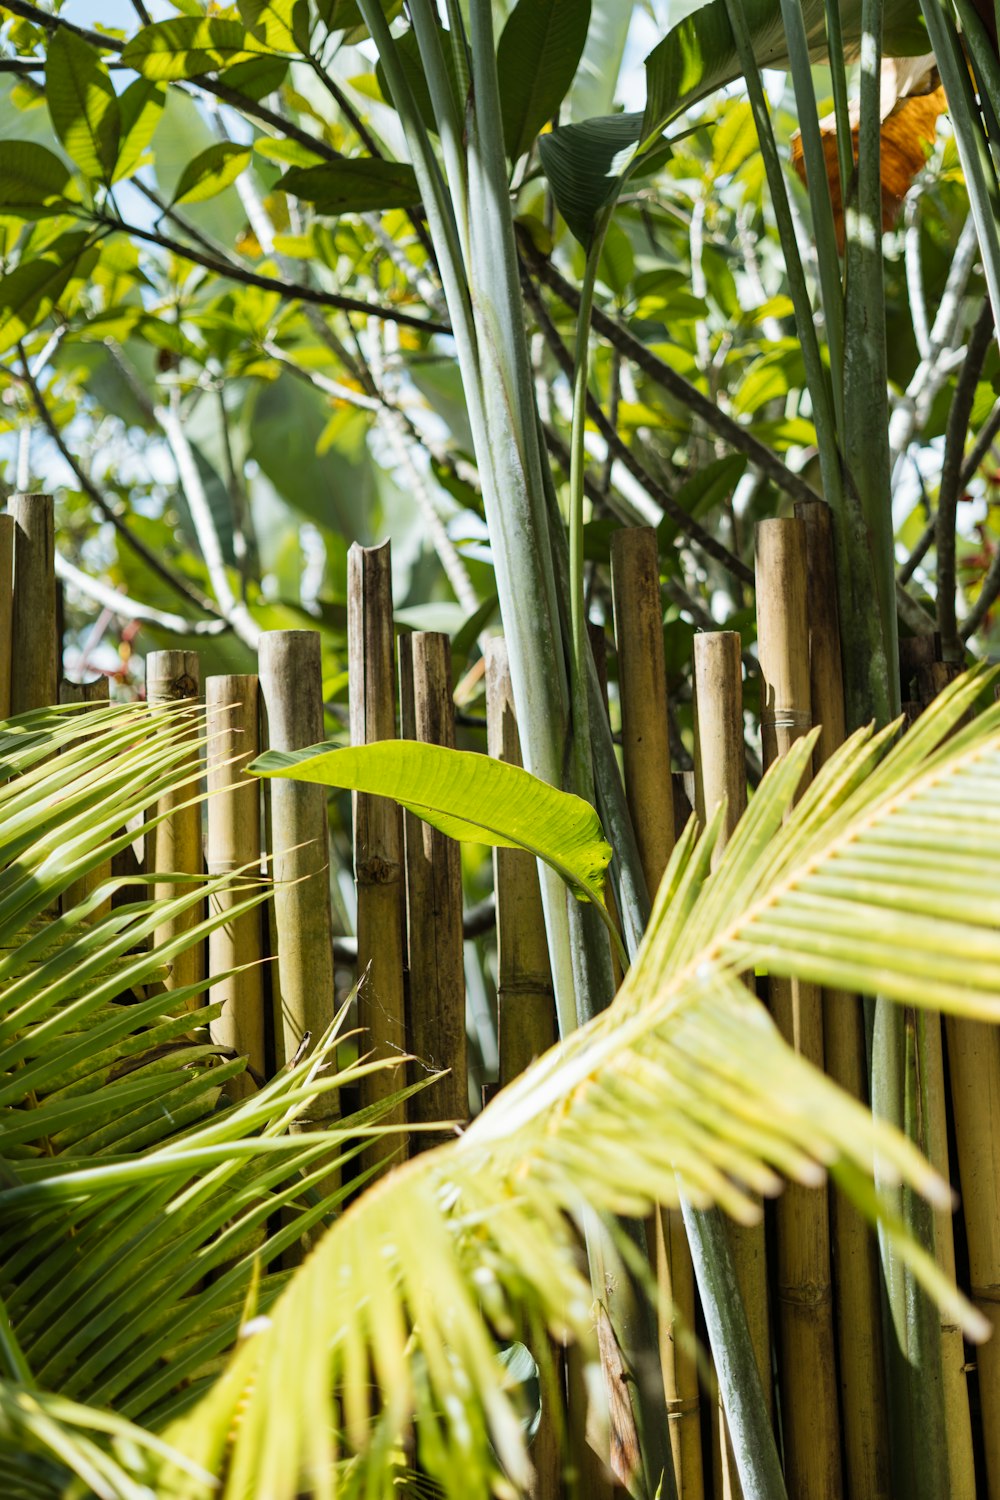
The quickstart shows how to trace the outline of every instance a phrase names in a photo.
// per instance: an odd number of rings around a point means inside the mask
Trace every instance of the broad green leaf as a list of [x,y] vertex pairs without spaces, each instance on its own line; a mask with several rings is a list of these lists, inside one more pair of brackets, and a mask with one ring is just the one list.
[[305,168],[320,164],[323,158],[311,151],[299,141],[261,135],[254,143],[254,151],[266,160],[284,165]]
[[[646,58],[647,100],[641,135],[645,147],[689,106],[743,75],[724,0],[714,0],[679,21]],[[754,54],[759,67],[784,68],[788,62],[787,44],[779,0],[742,0],[742,6],[753,42]],[[884,16],[884,50],[886,56],[920,56],[931,50],[917,0],[886,0]],[[819,62],[826,54],[826,0],[803,0],[803,12],[811,55]],[[854,54],[861,42],[861,0],[843,0],[839,7],[845,43]]]
[[643,131],[643,116],[637,113],[606,116],[559,128],[539,138],[539,150],[543,167],[559,210],[574,235],[585,245],[589,244],[598,217],[617,197],[636,152]]
[[165,105],[166,91],[163,85],[150,79],[140,77],[132,82],[119,99],[121,130],[119,154],[113,178],[116,182],[129,177],[138,167],[147,148],[151,143]]
[[374,158],[353,158],[311,167],[291,169],[280,178],[276,188],[313,203],[320,214],[335,215],[413,206],[421,200],[415,175],[410,165]]
[[252,158],[252,147],[226,141],[215,143],[192,160],[183,171],[176,187],[173,199],[174,204],[199,202],[211,198],[233,183],[238,176],[248,167]]
[[18,140],[0,140],[0,213],[18,215],[28,219],[45,217],[58,212],[64,207],[67,190],[71,182],[71,174],[65,163],[45,147],[32,141]]
[[252,32],[269,47],[278,51],[290,53],[307,50],[309,43],[309,11],[308,0],[238,0],[237,9],[248,31]]
[[55,32],[49,46],[46,63],[46,99],[55,130],[69,155],[86,176],[94,181],[110,182],[118,156],[121,124],[120,106],[108,72],[96,47],[64,27]]
[[[675,500],[690,515],[699,518],[720,503],[730,495],[747,467],[746,456],[730,454],[709,463],[701,468],[675,492]],[[658,530],[661,540],[661,546],[677,534],[677,526],[668,516],[660,524]]]
[[78,264],[87,244],[88,236],[84,231],[63,236],[44,256],[28,259],[0,279],[0,354],[5,353],[47,316],[76,273]]
[[569,884],[603,907],[603,876],[611,855],[595,810],[582,799],[549,786],[521,768],[478,754],[405,740],[379,742],[359,747],[335,748],[319,745],[296,752],[267,752],[248,768],[255,774],[282,777],[387,796],[449,836],[460,841],[524,849],[549,863]]
[[[426,129],[433,134],[437,134],[437,124],[426,75],[421,58],[415,30],[411,29],[401,35],[396,44],[396,55],[408,82],[419,114]],[[464,106],[458,81],[455,54],[449,33],[442,27],[437,27],[445,68],[454,96]],[[383,99],[389,101],[392,97],[381,59],[376,64],[375,76]]]
[[128,42],[122,53],[122,62],[147,78],[164,82],[177,81],[252,60],[261,54],[268,55],[273,51],[251,33],[247,32],[240,21],[215,17],[201,19],[194,17],[179,17],[145,27]]
[[498,45],[497,66],[505,146],[509,157],[515,161],[528,151],[544,126],[554,117],[575,75],[586,41],[590,17],[590,0],[518,0],[507,20]]
[[[350,33],[358,32],[366,35],[367,31],[356,0],[317,0],[317,12],[324,25],[332,32],[346,31]],[[381,0],[382,11],[387,20],[392,20],[402,10],[402,0]],[[352,42],[355,38],[351,36],[347,39]]]

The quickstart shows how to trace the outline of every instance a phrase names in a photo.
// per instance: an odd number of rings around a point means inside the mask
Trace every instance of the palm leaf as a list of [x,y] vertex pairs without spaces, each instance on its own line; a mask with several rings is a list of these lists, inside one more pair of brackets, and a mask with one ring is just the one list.
[[152,821],[159,798],[186,787],[200,797],[189,756],[204,728],[188,707],[46,710],[0,725],[0,1097],[0,1286],[4,1298],[0,1355],[0,1427],[9,1440],[0,1449],[0,1475],[10,1493],[61,1495],[71,1472],[98,1494],[149,1494],[123,1475],[135,1465],[108,1450],[114,1441],[146,1456],[154,1438],[135,1444],[130,1421],[153,1430],[193,1403],[221,1367],[247,1314],[248,1295],[263,1314],[284,1287],[288,1273],[265,1271],[306,1234],[331,1220],[348,1188],[331,1184],[395,1101],[343,1118],[336,1133],[294,1133],[295,1122],[319,1092],[352,1084],[374,1065],[363,1060],[339,1075],[330,1068],[340,1021],[310,1056],[231,1108],[225,1086],[245,1068],[245,1058],[225,1057],[208,1032],[221,1007],[186,1008],[209,983],[166,993],[160,982],[178,953],[266,898],[266,888],[246,880],[237,900],[153,951],[153,931],[233,880],[189,880],[168,900],[149,898],[149,880],[109,880],[60,916],[58,898],[133,837],[123,825],[136,816]]
[[[516,1409],[505,1392],[496,1346],[527,1323],[594,1344],[592,1291],[581,1270],[578,1227],[584,1202],[604,1216],[645,1214],[654,1203],[719,1204],[746,1223],[759,1214],[751,1193],[775,1194],[784,1178],[817,1185],[829,1169],[872,1214],[875,1159],[884,1180],[901,1180],[943,1207],[951,1192],[910,1144],[792,1052],[738,975],[755,967],[992,1018],[1000,1014],[1000,887],[988,832],[1000,813],[1000,706],[957,729],[988,680],[974,674],[958,682],[894,749],[892,733],[855,735],[792,807],[814,743],[805,738],[766,777],[715,872],[708,869],[720,822],[682,840],[666,875],[638,958],[612,1008],[550,1051],[491,1104],[461,1138],[402,1167],[355,1202],[331,1229],[201,1405],[167,1435],[197,1465],[224,1478],[226,1496],[384,1495],[388,1455],[407,1443],[449,1497],[506,1493],[529,1478],[529,1461]],[[985,1336],[985,1323],[911,1242],[901,1248],[918,1277],[974,1338]],[[173,1469],[160,1477],[160,1494],[201,1494],[191,1477]],[[944,869],[953,907],[941,916],[925,890]],[[880,875],[886,855],[906,861],[905,878],[888,885]],[[854,889],[839,880],[848,861]]]

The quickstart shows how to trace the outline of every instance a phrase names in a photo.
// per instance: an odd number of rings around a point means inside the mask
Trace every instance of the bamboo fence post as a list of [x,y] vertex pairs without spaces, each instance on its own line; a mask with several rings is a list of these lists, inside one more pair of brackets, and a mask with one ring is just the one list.
[[[261,855],[260,782],[246,774],[246,766],[260,753],[259,684],[255,675],[218,675],[206,678],[207,760],[207,818],[206,863],[209,877],[243,872],[241,884],[259,880]],[[222,1014],[211,1024],[212,1040],[247,1058],[248,1066],[262,1081],[266,1076],[261,913],[256,907],[214,930],[208,938],[208,974],[221,974],[240,966],[240,971],[210,985],[208,992],[209,1005],[223,1004]],[[225,888],[210,897],[210,911],[227,911],[238,903],[245,891]],[[234,1091],[242,1098],[255,1091],[249,1071],[232,1080]]]
[[[495,848],[493,853],[496,908],[499,1086],[505,1086],[557,1040],[554,996],[536,862],[532,856],[520,850]],[[488,753],[497,760],[522,765],[506,642],[501,636],[487,642],[485,668]],[[541,1423],[532,1448],[533,1481],[525,1500],[556,1500],[561,1493],[562,1467],[558,1425],[543,1404]],[[565,1353],[553,1343],[551,1353],[557,1371],[564,1371]],[[587,1403],[581,1392],[583,1411]]]
[[[326,790],[320,786],[275,777],[267,782],[271,822],[273,904],[277,957],[274,985],[274,1039],[276,1067],[287,1066],[300,1050],[307,1034],[315,1046],[333,1021],[335,1007],[332,917],[329,884],[329,843]],[[259,693],[266,714],[267,742],[270,749],[291,752],[324,740],[321,652],[319,632],[309,630],[264,631],[259,643]],[[339,1115],[338,1093],[328,1091],[315,1102],[311,1119],[325,1124]]]
[[14,522],[13,549],[13,600],[10,636],[11,664],[10,712],[13,716],[57,702],[58,680],[56,598],[54,563],[54,503],[51,494],[12,494],[8,508]]
[[[865,1219],[841,1192],[829,1194],[833,1257],[838,1363],[844,1430],[844,1472],[851,1500],[890,1500],[891,1480],[880,1293],[881,1278],[877,1242]],[[809,607],[810,700],[813,722],[822,726],[813,758],[817,771],[843,743],[846,731],[831,511],[819,500],[796,503],[795,513],[805,526]],[[869,1104],[868,1072],[863,1011],[859,996],[836,990],[824,990],[822,1003],[824,1059],[827,1073],[856,1099]]]
[[[161,821],[147,826],[145,838],[145,865],[147,873],[203,875],[202,818],[200,803],[184,806],[197,796],[200,753],[195,743],[201,731],[193,722],[188,735],[193,741],[189,765],[192,778],[186,784],[164,795],[156,805],[156,815],[170,814]],[[200,690],[198,653],[184,650],[167,650],[150,653],[146,665],[146,700],[153,705],[184,701],[197,702]],[[197,942],[174,957],[165,985],[168,991],[198,983],[205,978],[204,943]],[[202,916],[202,903],[196,903],[181,914],[159,925],[152,935],[155,949],[197,926]],[[192,890],[194,886],[154,880],[153,893],[155,900],[175,898]],[[198,1010],[204,999],[196,997],[187,1002],[189,1010]]]
[[0,515],[0,719],[7,719],[11,713],[11,687],[13,607],[14,553],[16,523],[13,515],[3,511]]
[[[776,1317],[779,1345],[779,1385],[788,1490],[798,1500],[825,1500],[843,1493],[831,1271],[829,1207],[826,1189],[809,1189],[789,1183],[776,1203]],[[756,583],[761,691],[761,731],[765,766],[769,765],[811,727],[806,528],[802,521],[790,518],[759,522],[756,531]],[[814,985],[770,977],[769,990],[772,1013],[786,1041],[816,1066],[823,1068],[823,1028],[820,989]]]
[[[720,838],[712,858],[716,865],[746,806],[747,798],[743,716],[741,639],[737,632],[719,631],[694,636],[696,801],[698,818],[703,827],[723,799],[727,808]],[[758,1226],[742,1226],[730,1221],[727,1228],[767,1410],[773,1421],[773,1403],[766,1236],[763,1218]],[[720,1398],[715,1412],[715,1457],[716,1493],[726,1500],[743,1494]]]
[[[103,676],[89,682],[79,684],[62,678],[59,684],[58,700],[60,704],[102,703],[107,704],[110,700],[109,680]],[[60,903],[63,912],[69,911],[99,886],[112,878],[112,863],[110,858],[93,869],[80,879],[72,883],[63,893]],[[106,915],[111,907],[110,897],[98,906],[92,914],[91,921]]]
[[[947,1454],[941,1456],[938,1492],[942,1493],[946,1484],[949,1500],[974,1500],[977,1495],[964,1337],[959,1325],[944,1321],[943,1314],[940,1321],[940,1358]],[[946,1182],[950,1180],[949,1150],[941,1017],[923,1009],[908,1014],[912,1017],[910,1050],[916,1053],[921,1029],[923,1038],[917,1126],[913,1133],[916,1143]],[[933,1211],[934,1255],[945,1276],[954,1283],[956,1273],[953,1214],[950,1207]],[[933,1378],[933,1359],[927,1359],[928,1374],[921,1368],[913,1373],[914,1380]],[[989,1199],[995,1214],[996,1179],[991,1180]]]
[[947,1016],[945,1024],[961,1203],[966,1228],[972,1301],[994,1325],[993,1337],[975,1349],[986,1473],[986,1490],[989,1500],[1000,1498],[1000,1335],[996,1333],[997,1305],[1000,1300],[1000,1121],[1000,1032],[995,1025]]
[[[402,822],[398,805],[387,799],[360,793],[354,796],[354,851],[357,892],[358,988],[358,1020],[365,1033],[362,1045],[382,1057],[405,1053],[404,910]],[[353,544],[348,555],[348,640],[351,743],[359,745],[396,737],[394,649],[390,543],[370,549]],[[384,1069],[368,1075],[361,1083],[361,1101],[364,1106],[382,1100],[400,1087],[396,1069]],[[371,1149],[369,1161],[383,1160],[398,1148],[390,1138]],[[398,1105],[386,1119],[397,1126],[404,1122],[404,1110]]]
[[[674,819],[657,538],[654,528],[626,528],[616,531],[611,548],[613,601],[618,658],[625,788],[649,893],[657,890],[674,844]],[[670,1427],[671,1446],[679,1500],[700,1500],[704,1493],[697,1363],[690,1345],[695,1325],[694,1273],[681,1213],[663,1210],[654,1215],[655,1257],[660,1294],[660,1348]]]
[[[412,1097],[407,1111],[412,1124],[444,1120],[466,1121],[469,1112],[461,861],[459,844],[410,813],[404,813],[409,994],[407,1047],[416,1060],[410,1066],[413,1083],[427,1066],[448,1070],[433,1086]],[[404,737],[454,749],[455,737],[450,641],[445,634],[422,632],[399,637],[402,733]],[[435,1143],[432,1136],[415,1142],[419,1147]]]
[[[536,863],[532,856],[516,849],[494,849],[497,937],[499,1078],[501,1087],[520,1074],[533,1060],[557,1041],[554,998]],[[500,636],[489,640],[486,656],[487,729],[489,754],[497,759],[521,766],[521,758],[506,642]]]

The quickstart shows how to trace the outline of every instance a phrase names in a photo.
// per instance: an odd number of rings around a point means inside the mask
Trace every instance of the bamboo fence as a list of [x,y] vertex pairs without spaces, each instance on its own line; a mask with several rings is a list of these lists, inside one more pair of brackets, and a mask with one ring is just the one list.
[[[208,987],[204,1000],[223,1007],[211,1030],[218,1046],[249,1061],[241,1088],[250,1092],[326,1029],[335,1016],[337,968],[327,793],[320,786],[245,778],[241,770],[264,748],[295,750],[325,739],[319,633],[294,629],[263,633],[257,675],[202,675],[207,661],[188,651],[157,651],[147,657],[147,698],[204,704],[208,734],[191,726],[190,784],[156,809],[167,816],[145,828],[141,866],[131,848],[115,858],[116,873],[148,872],[157,893],[222,872],[274,883],[269,907],[239,915],[175,963],[166,987],[179,988],[243,967]],[[878,1247],[859,1215],[838,1196],[792,1187],[753,1229],[731,1229],[733,1258],[792,1500],[892,1500]],[[398,1060],[398,1067],[364,1077],[357,1102],[363,1107],[438,1068],[445,1076],[397,1109],[400,1137],[367,1153],[365,1166],[426,1147],[429,1122],[466,1119],[471,1109],[460,858],[456,844],[382,798],[353,798],[353,864],[357,895],[356,1018],[366,1049]],[[599,672],[605,648],[615,651],[622,769],[646,883],[655,890],[690,805],[702,822],[725,800],[724,845],[748,799],[742,679],[747,667],[738,634],[703,632],[694,640],[694,774],[672,774],[658,543],[651,529],[618,530],[612,548],[613,630],[595,635]],[[816,502],[758,526],[756,548],[760,727],[765,766],[816,723],[823,725],[813,762],[816,771],[844,738],[843,694],[829,512]],[[921,1013],[928,1076],[923,1145],[961,1192],[961,1215],[935,1217],[935,1253],[949,1274],[968,1265],[968,1291],[988,1317],[1000,1297],[1000,1029]],[[396,630],[388,544],[350,551],[348,574],[349,723],[354,744],[402,736],[453,747],[457,725],[448,637]],[[61,682],[52,497],[17,494],[0,517],[0,717],[56,702],[107,701],[108,682]],[[742,1494],[716,1393],[695,1353],[700,1314],[682,1221],[668,1212],[647,1224],[650,1259],[666,1297],[660,1332],[672,1454],[680,1500],[729,1500]],[[514,849],[494,851],[498,1079],[485,1092],[509,1082],[556,1039],[553,996],[535,862]],[[1000,1500],[1000,1339],[984,1345],[971,1362],[957,1329],[941,1330],[948,1447],[943,1492],[958,1500]],[[536,1477],[529,1500],[605,1500],[622,1492],[587,1442],[581,1371],[572,1350],[548,1354],[550,1402],[535,1442]],[[866,1023],[860,998],[772,978],[761,993],[788,1042],[867,1103]],[[505,645],[496,637],[484,655],[488,755],[518,764],[520,753]],[[924,642],[903,642],[903,699],[912,718],[940,691],[948,672]],[[328,1122],[337,1096],[328,1094],[315,1123]],[[193,799],[202,784],[212,794],[204,806]]]

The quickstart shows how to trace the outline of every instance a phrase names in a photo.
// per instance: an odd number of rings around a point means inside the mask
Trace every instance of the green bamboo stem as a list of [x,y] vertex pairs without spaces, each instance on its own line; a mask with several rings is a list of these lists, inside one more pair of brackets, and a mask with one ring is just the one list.
[[872,718],[885,723],[891,716],[888,660],[881,622],[870,613],[870,600],[878,594],[867,521],[858,497],[844,480],[830,381],[820,353],[809,292],[795,234],[785,181],[747,21],[740,0],[726,0],[726,9],[745,76],[786,267],[813,408],[823,489],[836,518],[835,540],[844,660],[849,674],[845,684],[851,728]]

